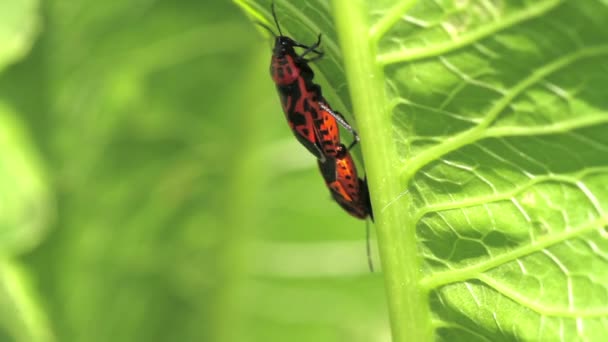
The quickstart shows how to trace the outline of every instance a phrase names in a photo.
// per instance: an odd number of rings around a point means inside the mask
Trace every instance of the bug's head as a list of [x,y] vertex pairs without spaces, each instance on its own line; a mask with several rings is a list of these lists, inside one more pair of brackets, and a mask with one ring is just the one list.
[[270,72],[274,82],[278,85],[290,85],[297,81],[300,77],[303,69],[305,70],[309,70],[305,64],[299,65],[296,59],[297,55],[295,54],[294,47],[294,42],[290,37],[278,36],[275,39],[275,45],[274,47],[271,61]]
[[273,53],[276,56],[282,56],[290,54],[293,55],[294,53],[294,47],[297,43],[292,39],[286,36],[276,36],[275,38],[275,42],[274,46]]
[[299,78],[303,66],[297,64],[294,58],[298,57],[294,49],[295,46],[300,46],[297,42],[283,34],[276,15],[274,4],[273,1],[271,8],[273,18],[277,29],[279,33],[275,34],[269,26],[262,24],[261,25],[274,35],[275,38],[271,65],[270,70],[271,75],[274,81],[278,85],[285,85],[292,84]]
[[[284,56],[290,54],[294,54],[294,46],[298,45],[294,40],[287,36],[283,35],[280,24],[279,24],[276,13],[275,8],[274,1],[271,5],[271,11],[274,22],[276,27],[278,31],[278,35],[273,33],[275,37],[273,53],[276,56]],[[265,27],[270,31],[272,32],[269,27]]]
[[275,33],[271,27],[264,23],[260,22],[255,23],[267,30],[271,34],[275,37],[273,53],[276,56],[284,56],[288,54],[293,54],[294,48],[297,44],[294,40],[289,37],[283,35],[281,28],[276,15],[274,1],[271,5],[271,11],[274,22],[276,27],[278,31],[278,34]]

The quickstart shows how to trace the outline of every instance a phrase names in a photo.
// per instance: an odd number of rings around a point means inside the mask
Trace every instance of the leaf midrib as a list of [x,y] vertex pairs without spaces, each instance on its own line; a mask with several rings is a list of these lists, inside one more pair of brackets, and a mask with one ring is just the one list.
[[394,342],[414,340],[419,341],[429,341],[433,339],[430,309],[426,294],[421,292],[418,285],[421,276],[420,265],[415,231],[411,225],[404,227],[409,221],[409,213],[404,206],[388,205],[392,200],[399,197],[402,185],[399,175],[400,160],[394,140],[392,121],[385,91],[386,82],[383,69],[377,62],[377,47],[370,35],[367,9],[363,2],[353,2],[349,0],[334,0],[334,8],[337,34],[340,40],[353,108],[356,114],[368,179],[372,204],[375,209],[376,228],[388,299],[392,333]]

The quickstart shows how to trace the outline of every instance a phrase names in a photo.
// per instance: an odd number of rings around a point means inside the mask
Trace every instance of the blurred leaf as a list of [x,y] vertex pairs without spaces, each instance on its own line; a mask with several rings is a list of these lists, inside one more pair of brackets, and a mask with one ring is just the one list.
[[[345,216],[330,199],[313,161],[299,146],[284,144],[290,136],[268,74],[268,42],[257,36],[232,3],[189,1],[89,2],[84,1],[48,1],[44,7],[45,30],[27,58],[9,68],[0,80],[0,89],[30,125],[44,154],[58,199],[56,229],[46,242],[24,260],[34,271],[54,333],[59,341],[267,341],[270,335],[281,341],[293,334],[295,318],[303,340],[308,337],[356,335],[362,342],[387,331],[379,276],[360,284],[360,278],[370,278],[365,267],[363,244],[359,241],[343,255],[350,259],[330,270],[332,283],[327,284],[321,272],[302,272],[294,277],[269,266],[258,246],[288,245],[292,241],[314,244],[320,240],[363,240],[363,225]],[[318,310],[334,298],[331,306],[348,308],[348,315],[316,317]],[[331,241],[327,251],[342,250],[343,241]],[[288,302],[303,297],[312,298],[296,307]],[[310,266],[321,263],[314,255],[310,255]],[[292,309],[289,316],[280,310],[283,306]]]
[[[43,342],[53,341],[51,330],[39,300],[20,265],[12,260],[14,256],[28,251],[37,245],[47,233],[54,207],[51,198],[48,181],[37,149],[29,131],[29,127],[25,126],[18,112],[7,101],[7,92],[1,92],[0,109],[0,187],[2,191],[0,198],[0,308],[0,323],[3,329],[0,334],[0,339],[5,340]],[[0,72],[4,71],[6,66],[17,61],[28,53],[38,32],[39,21],[38,0],[26,0],[22,1],[0,1]]]
[[[335,89],[334,108],[355,112],[373,201],[395,341],[440,339],[445,340],[599,340],[606,334],[608,311],[608,233],[608,186],[608,98],[604,89],[608,76],[608,4],[604,1],[545,1],[464,2],[388,1],[374,2],[335,0],[331,11],[325,1],[310,1],[303,6],[276,0],[277,15],[284,32],[304,44],[313,42],[316,34],[323,32],[326,57],[317,64],[326,80],[324,89]],[[272,25],[269,1],[238,1],[249,14]]]
[[0,187],[2,191],[0,198],[0,267],[0,323],[7,334],[17,341],[47,342],[52,340],[50,328],[35,291],[31,286],[20,265],[13,261],[14,256],[30,251],[47,235],[54,207],[54,203],[51,198],[48,182],[37,150],[32,144],[32,140],[25,127],[10,106],[0,101]]
[[238,118],[227,114],[241,108],[232,99],[242,85],[237,83],[222,87],[228,72],[245,73],[250,67],[238,54],[239,49],[251,47],[246,39],[247,25],[223,18],[231,4],[208,6],[197,1],[161,2],[157,1],[92,3],[86,1],[64,2],[54,1],[47,5],[48,27],[41,49],[41,57],[48,67],[49,114],[52,134],[45,137],[59,192],[59,231],[34,257],[50,299],[51,315],[59,340],[76,341],[210,341],[218,333],[216,300],[224,295],[223,281],[227,272],[218,258],[225,248],[222,229],[226,229],[224,192],[231,181],[229,170],[235,161],[225,151],[238,150],[242,138],[228,133]]
[[[9,340],[20,341],[45,342],[54,341],[46,316],[41,310],[39,303],[39,296],[34,293],[28,277],[20,265],[7,259],[3,259],[0,263],[0,320],[6,330],[13,337]],[[0,335],[0,339],[4,340],[9,339],[7,336]]]
[[0,47],[0,72],[9,64],[21,58],[29,51],[39,26],[38,0],[29,0],[9,1],[0,1]]
[[2,191],[0,198],[1,207],[0,216],[0,255],[7,256],[18,254],[28,250],[37,244],[46,233],[49,227],[49,221],[52,211],[52,205],[46,177],[38,155],[25,128],[16,116],[14,111],[4,103],[0,102],[0,187]]

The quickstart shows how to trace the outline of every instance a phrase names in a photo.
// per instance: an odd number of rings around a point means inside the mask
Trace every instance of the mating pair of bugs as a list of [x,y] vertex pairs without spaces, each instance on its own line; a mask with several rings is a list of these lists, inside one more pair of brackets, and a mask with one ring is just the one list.
[[[323,57],[323,52],[317,50],[321,43],[321,33],[314,45],[306,46],[282,34],[273,3],[271,7],[273,18],[279,34],[274,33],[272,29],[263,23],[258,23],[275,37],[270,69],[270,73],[278,91],[284,113],[291,129],[298,141],[317,158],[320,171],[333,198],[346,212],[362,220],[369,216],[373,221],[373,216],[366,179],[358,178],[356,166],[349,151],[359,140],[358,134],[339,112],[333,110],[323,96],[320,86],[313,82],[314,74],[308,63]],[[354,141],[347,147],[341,143],[338,124],[354,135]],[[299,54],[295,52],[295,48],[305,49]]]

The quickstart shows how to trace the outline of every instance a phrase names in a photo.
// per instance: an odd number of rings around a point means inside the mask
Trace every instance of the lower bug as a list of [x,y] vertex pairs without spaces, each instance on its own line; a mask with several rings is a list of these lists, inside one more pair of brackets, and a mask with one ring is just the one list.
[[366,180],[358,178],[355,164],[347,147],[340,143],[337,149],[336,158],[329,158],[324,162],[318,161],[320,171],[329,189],[333,199],[346,211],[353,216],[362,219],[369,217],[373,220],[373,214]]
[[[339,144],[337,149],[336,158],[328,158],[324,161],[318,160],[318,166],[332,197],[346,212],[355,217],[362,219],[369,217],[373,222],[373,213],[366,179],[362,179],[358,178],[356,167],[348,148],[342,144]],[[373,265],[371,257],[371,253],[369,225],[366,225],[366,248],[369,268],[373,273]]]

